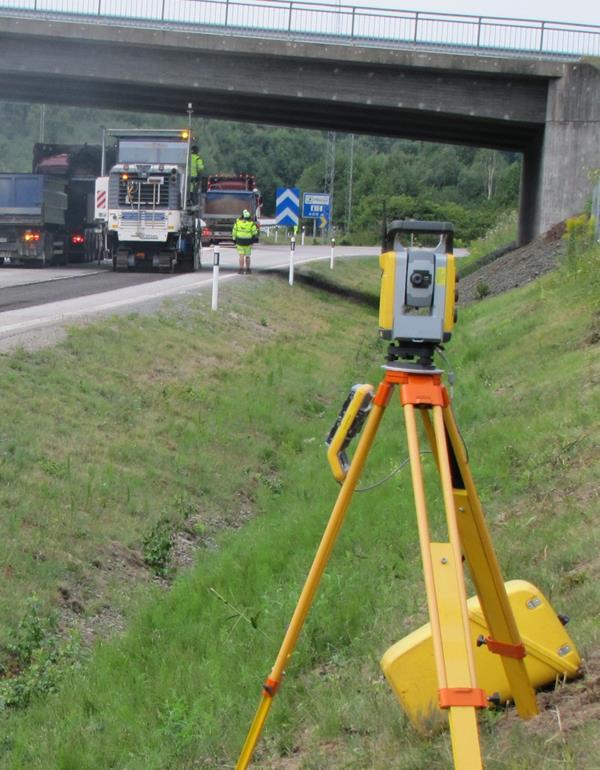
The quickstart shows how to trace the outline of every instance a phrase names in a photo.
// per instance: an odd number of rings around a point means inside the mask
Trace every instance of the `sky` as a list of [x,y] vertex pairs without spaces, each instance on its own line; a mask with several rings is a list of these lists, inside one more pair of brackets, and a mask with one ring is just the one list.
[[[558,21],[600,25],[600,5],[597,0],[539,0],[481,0],[400,0],[400,2],[392,0],[342,0],[342,4],[361,6],[432,12],[490,16],[551,21]],[[336,0],[327,0],[334,5]]]

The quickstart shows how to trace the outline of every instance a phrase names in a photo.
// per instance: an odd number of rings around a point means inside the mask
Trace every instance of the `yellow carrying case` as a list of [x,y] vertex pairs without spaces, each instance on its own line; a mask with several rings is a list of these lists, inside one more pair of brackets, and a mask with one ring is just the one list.
[[[532,584],[520,579],[505,583],[509,600],[526,653],[525,666],[533,688],[539,688],[554,682],[560,677],[573,678],[580,673],[581,659],[563,624],[541,592]],[[438,705],[438,688],[430,626],[428,623],[407,636],[388,649],[381,660],[381,668],[407,715],[418,729],[429,727],[442,712]],[[477,686],[483,689],[489,697],[497,694],[501,703],[511,699],[510,689],[504,672],[500,655],[490,652],[485,645],[477,646],[478,639],[490,635],[477,597],[472,597],[467,603],[475,662]]]

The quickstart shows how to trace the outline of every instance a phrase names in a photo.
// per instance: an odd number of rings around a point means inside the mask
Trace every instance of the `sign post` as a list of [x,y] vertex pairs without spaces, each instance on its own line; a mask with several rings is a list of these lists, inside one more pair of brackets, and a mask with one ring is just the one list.
[[290,242],[290,254],[289,277],[289,285],[293,287],[294,279],[294,255],[296,242],[293,235]]
[[212,295],[212,310],[215,311],[218,309],[218,292],[219,272],[220,254],[219,247],[216,243],[213,247],[213,272]]

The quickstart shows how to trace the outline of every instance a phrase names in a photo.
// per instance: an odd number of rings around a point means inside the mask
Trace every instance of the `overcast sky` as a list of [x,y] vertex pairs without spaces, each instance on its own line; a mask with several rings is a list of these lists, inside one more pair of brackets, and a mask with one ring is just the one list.
[[[436,12],[491,16],[552,21],[575,22],[600,25],[600,5],[597,0],[531,0],[524,2],[520,0],[414,0],[402,0],[398,2],[391,0],[342,0],[342,4],[373,7]],[[336,0],[328,0],[334,4]]]

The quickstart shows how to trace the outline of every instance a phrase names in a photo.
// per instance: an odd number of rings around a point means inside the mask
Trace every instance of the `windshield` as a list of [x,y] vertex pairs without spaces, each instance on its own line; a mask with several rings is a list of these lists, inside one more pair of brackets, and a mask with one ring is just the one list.
[[118,163],[134,163],[173,164],[185,166],[187,155],[187,143],[180,141],[125,140],[121,139],[118,146]]
[[254,215],[256,207],[256,199],[254,194],[250,192],[222,192],[210,191],[206,196],[204,211],[205,215],[225,215],[240,216],[243,210],[247,209]]

